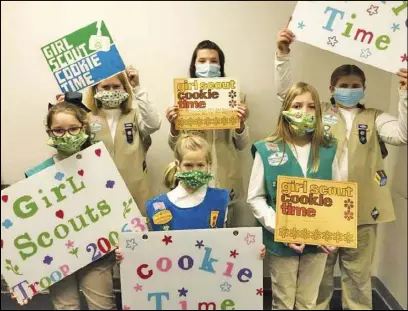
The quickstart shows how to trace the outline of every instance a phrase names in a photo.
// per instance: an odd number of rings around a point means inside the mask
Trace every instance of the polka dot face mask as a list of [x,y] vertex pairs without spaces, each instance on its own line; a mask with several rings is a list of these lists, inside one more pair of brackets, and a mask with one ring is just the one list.
[[181,181],[188,187],[195,190],[199,189],[201,187],[206,184],[213,178],[212,174],[201,171],[195,170],[194,171],[184,172],[180,172],[176,174],[176,178]]
[[128,99],[129,95],[126,91],[122,90],[117,90],[113,91],[100,91],[95,94],[94,98],[102,103],[102,107],[106,109],[113,109],[117,108],[127,99]]

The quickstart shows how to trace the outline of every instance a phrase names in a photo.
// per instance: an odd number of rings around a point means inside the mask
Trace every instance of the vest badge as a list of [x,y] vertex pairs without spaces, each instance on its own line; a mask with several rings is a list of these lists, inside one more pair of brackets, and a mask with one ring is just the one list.
[[215,228],[216,227],[216,223],[219,215],[219,211],[211,211],[210,220],[210,226],[211,228]]
[[152,220],[153,218],[153,223],[156,225],[163,225],[167,224],[171,221],[173,217],[171,211],[169,210],[161,210],[153,215]]
[[377,184],[381,187],[386,185],[387,181],[387,176],[384,171],[385,170],[380,170],[376,172],[375,177],[374,179]]
[[380,214],[376,207],[375,206],[371,213],[372,218],[375,220],[379,217]]
[[286,164],[288,161],[288,156],[286,153],[280,152],[276,152],[269,156],[268,159],[269,165],[274,166],[278,166]]
[[268,151],[279,151],[279,146],[277,144],[271,143],[266,143],[266,147]]
[[361,144],[366,144],[367,142],[367,132],[368,126],[364,124],[359,124],[358,127],[358,131],[359,139]]
[[133,123],[125,123],[124,125],[125,129],[126,139],[127,143],[131,144],[132,142],[133,144],[133,138],[134,140],[133,133]]

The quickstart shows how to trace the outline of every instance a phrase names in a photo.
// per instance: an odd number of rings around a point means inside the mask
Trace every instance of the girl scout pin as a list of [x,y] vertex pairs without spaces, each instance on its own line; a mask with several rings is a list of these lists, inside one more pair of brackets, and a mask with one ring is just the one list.
[[125,123],[124,125],[125,129],[126,139],[129,144],[131,144],[133,141],[133,123]]
[[368,126],[364,124],[359,124],[358,127],[359,139],[361,144],[366,144],[367,142],[367,132]]

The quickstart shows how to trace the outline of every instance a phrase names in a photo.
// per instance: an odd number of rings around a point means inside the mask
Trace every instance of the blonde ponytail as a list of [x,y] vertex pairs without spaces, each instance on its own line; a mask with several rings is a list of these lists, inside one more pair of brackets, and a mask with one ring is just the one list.
[[169,189],[174,189],[177,185],[177,180],[175,176],[177,172],[177,166],[175,161],[174,161],[170,163],[166,169],[164,175],[164,182],[165,186]]

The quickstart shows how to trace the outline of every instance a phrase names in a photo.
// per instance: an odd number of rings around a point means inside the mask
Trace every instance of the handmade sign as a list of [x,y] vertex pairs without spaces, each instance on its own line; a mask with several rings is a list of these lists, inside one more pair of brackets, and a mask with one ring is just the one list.
[[15,294],[20,302],[34,295],[108,253],[118,244],[119,231],[148,231],[141,215],[104,144],[100,142],[25,179],[1,191],[1,272],[10,288]]
[[238,83],[236,79],[228,78],[194,78],[190,79],[174,79],[174,93],[175,103],[179,108],[178,117],[176,121],[176,130],[198,130],[221,129],[233,129],[240,128],[240,121],[237,115],[236,107],[240,102],[240,95]]
[[102,80],[110,77],[124,70],[125,66],[106,26],[103,21],[97,21],[49,44],[43,47],[42,51],[51,70],[60,88],[63,93],[77,91],[97,83]]
[[120,267],[121,277],[122,305],[124,310],[262,310],[263,306],[263,262],[260,256],[262,241],[262,233],[261,228],[236,228],[230,229],[189,230],[141,233],[126,233],[120,235],[120,248],[124,257]]
[[407,1],[298,1],[288,28],[296,34],[296,40],[301,41],[338,54],[379,68],[390,72],[395,73],[401,68],[406,68],[407,64]]
[[278,176],[276,206],[276,220],[275,241],[279,242],[296,243],[302,243],[312,245],[329,245],[341,247],[357,248],[357,183],[351,182],[337,182],[325,180],[282,176]]

